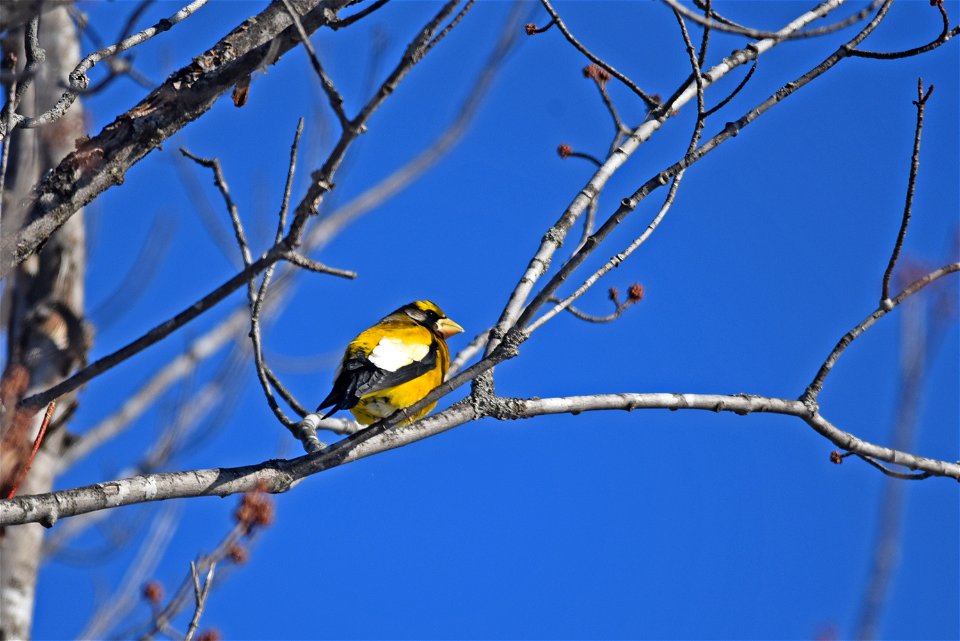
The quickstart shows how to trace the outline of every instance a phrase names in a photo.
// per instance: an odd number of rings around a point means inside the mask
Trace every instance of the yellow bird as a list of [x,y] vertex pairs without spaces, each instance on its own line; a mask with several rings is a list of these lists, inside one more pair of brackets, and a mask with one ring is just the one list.
[[[410,303],[396,310],[356,337],[349,344],[336,374],[332,391],[318,406],[317,411],[333,406],[322,418],[326,418],[341,409],[349,409],[359,423],[369,425],[417,402],[442,383],[449,367],[450,359],[446,339],[465,330],[460,325],[445,316],[442,310],[433,302],[422,300]],[[436,406],[434,402],[411,417],[410,422],[426,415]]]

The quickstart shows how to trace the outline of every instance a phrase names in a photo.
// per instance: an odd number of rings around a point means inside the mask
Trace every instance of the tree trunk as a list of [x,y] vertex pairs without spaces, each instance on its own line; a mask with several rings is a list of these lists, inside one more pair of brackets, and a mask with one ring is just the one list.
[[[7,362],[3,380],[3,476],[6,485],[26,461],[40,426],[43,412],[31,417],[15,410],[16,400],[58,382],[83,361],[90,341],[83,318],[86,253],[83,215],[76,215],[54,235],[40,253],[25,261],[7,280],[2,315],[7,331]],[[16,233],[30,218],[31,213],[18,206],[38,179],[74,148],[74,141],[85,133],[83,111],[78,102],[58,121],[42,128],[16,130],[11,138],[10,156],[3,201],[2,235]],[[30,635],[43,528],[37,524],[5,528],[0,537],[0,639],[27,639]],[[34,116],[55,103],[67,81],[67,74],[80,62],[78,33],[65,7],[59,7],[42,14],[38,37],[47,57],[35,75],[18,112]],[[58,470],[58,455],[65,436],[64,418],[76,400],[64,397],[60,403],[30,471],[20,484],[18,495],[50,491]],[[24,67],[23,28],[8,33],[3,44],[4,57],[12,52],[16,55],[18,72]]]

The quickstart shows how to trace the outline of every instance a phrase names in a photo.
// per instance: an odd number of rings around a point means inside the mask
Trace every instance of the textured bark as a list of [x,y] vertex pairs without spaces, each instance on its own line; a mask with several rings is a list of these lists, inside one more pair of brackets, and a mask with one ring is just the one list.
[[[48,237],[78,210],[108,188],[122,183],[126,172],[141,159],[189,123],[206,113],[221,96],[258,69],[272,64],[301,41],[282,2],[274,2],[262,12],[244,21],[210,49],[197,57],[190,64],[176,72],[138,104],[119,116],[94,137],[78,141],[75,149],[39,184],[29,197],[34,213],[29,224],[16,234],[5,236],[0,247],[0,277],[38,251]],[[311,32],[336,20],[335,12],[348,4],[349,0],[294,0],[293,4],[302,15],[301,20],[305,29]],[[45,110],[56,102],[58,95],[43,104]]]
[[[89,341],[83,318],[84,302],[85,238],[82,212],[78,212],[50,239],[42,256],[32,256],[8,276],[2,315],[7,328],[8,345],[3,414],[4,448],[4,479],[23,465],[39,428],[42,413],[32,416],[14,410],[15,398],[56,383],[84,360]],[[38,179],[73,149],[74,141],[84,133],[83,112],[77,104],[63,118],[45,128],[17,130],[11,139],[10,161],[4,198],[3,236],[7,237],[29,222],[31,211],[19,205]],[[33,525],[5,530],[0,539],[0,639],[24,639],[30,636],[36,581],[44,528]],[[77,32],[65,8],[56,8],[41,16],[39,38],[46,53],[46,63],[42,65],[21,105],[21,112],[32,115],[58,98],[67,75],[80,60]],[[18,489],[18,495],[50,491],[57,469],[57,458],[64,435],[63,424],[50,428],[35,461]],[[15,50],[21,65],[23,59],[21,30],[14,30],[4,39],[4,50]],[[73,401],[66,397],[57,409],[60,417]]]

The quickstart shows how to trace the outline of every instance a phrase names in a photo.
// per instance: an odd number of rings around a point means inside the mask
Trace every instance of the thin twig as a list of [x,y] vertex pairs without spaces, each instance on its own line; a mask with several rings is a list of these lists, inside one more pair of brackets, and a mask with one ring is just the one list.
[[213,580],[216,565],[216,561],[211,561],[208,570],[203,587],[201,588],[195,561],[191,561],[190,567],[194,582],[195,593],[195,610],[190,622],[186,633],[184,637],[184,641],[191,641],[196,631],[206,603]]
[[889,304],[883,304],[867,317],[855,326],[843,336],[825,360],[814,378],[808,386],[801,398],[804,402],[815,403],[818,395],[822,388],[825,380],[844,351],[853,341],[867,330],[878,320],[898,306],[905,300],[940,278],[960,270],[960,262],[946,265],[916,280],[903,289],[897,296],[889,300]]
[[249,267],[252,262],[252,257],[237,207],[231,195],[218,158],[211,159],[199,157],[182,147],[180,149],[181,154],[199,164],[212,170],[214,175],[214,182],[225,202],[233,228],[236,240],[241,252],[243,267]]
[[468,0],[464,6],[450,22],[428,43],[424,49],[424,54],[426,53],[447,36],[452,29],[456,27],[465,16],[470,9],[474,6],[475,0]]
[[[583,262],[592,252],[649,194],[668,183],[670,179],[701,159],[726,141],[738,135],[743,128],[756,121],[761,115],[810,82],[824,73],[846,57],[849,48],[857,45],[873,31],[886,15],[893,0],[887,0],[873,20],[852,39],[821,63],[796,79],[786,84],[770,97],[748,111],[736,121],[728,122],[723,131],[711,138],[668,168],[653,176],[629,197],[622,199],[620,206],[588,240],[557,272],[520,314],[513,326],[521,330],[531,322],[534,316],[556,290]],[[818,7],[813,14],[828,10],[840,0],[831,0]],[[761,49],[762,42],[750,46],[755,56]],[[695,82],[697,96],[702,92],[701,80]]]
[[376,0],[375,2],[354,14],[331,23],[331,29],[336,30],[347,27],[386,5],[389,0]]
[[324,69],[300,20],[300,16],[289,0],[282,0],[287,11],[293,21],[302,43],[308,54],[311,64],[320,80],[323,89],[328,98],[330,105],[336,116],[342,128],[346,128],[351,124],[344,110],[344,100],[331,79]]
[[[613,176],[642,144],[651,138],[671,116],[697,95],[697,82],[692,78],[683,83],[668,100],[632,132],[617,150],[591,178],[544,236],[525,270],[512,290],[496,324],[486,347],[486,353],[491,353],[515,324],[523,312],[534,287],[543,276],[570,229]],[[828,0],[815,8],[800,15],[777,33],[777,37],[763,40],[736,51],[702,75],[708,86],[712,84],[735,68],[752,60],[778,45],[785,36],[826,15],[842,4],[842,0]],[[663,184],[671,177],[665,174]]]
[[869,456],[857,454],[859,458],[880,471],[884,474],[893,478],[904,480],[923,480],[932,476],[931,472],[909,473],[899,472],[891,469],[879,463]]
[[[68,76],[68,87],[54,106],[36,117],[27,117],[18,115],[14,116],[14,127],[33,128],[53,122],[62,117],[80,94],[85,91],[89,83],[87,72],[101,61],[147,41],[189,17],[209,1],[207,0],[195,0],[169,17],[115,44],[101,49],[86,56]],[[11,132],[4,127],[0,132],[1,141]]]
[[45,435],[49,424],[56,406],[56,401],[51,401],[48,405],[31,451],[28,457],[24,462],[14,481],[10,490],[6,497],[8,500],[15,496],[20,484],[26,476],[32,466],[34,460]]
[[934,49],[945,43],[960,33],[960,25],[951,30],[949,26],[949,18],[942,2],[937,2],[936,6],[940,12],[942,20],[942,31],[935,39],[928,43],[911,49],[894,52],[878,52],[853,49],[849,50],[849,56],[858,57],[888,60],[904,58],[922,54]]
[[923,120],[926,103],[933,91],[933,84],[924,95],[922,78],[918,78],[918,100],[913,102],[917,110],[914,141],[912,152],[905,203],[900,229],[890,258],[882,279],[882,288],[880,300],[882,306],[889,298],[889,283],[904,242],[911,215],[912,206],[919,167],[919,160]]
[[542,4],[558,28],[563,34],[567,41],[591,61],[604,69],[635,93],[646,105],[649,109],[653,109],[660,105],[660,102],[644,91],[628,77],[591,52],[574,37],[551,4],[549,0],[540,0]]
[[[247,283],[250,314],[250,328],[249,335],[251,342],[257,376],[269,408],[283,425],[293,431],[295,438],[301,433],[293,429],[297,422],[287,417],[274,397],[271,379],[268,375],[269,368],[263,357],[260,317],[276,264],[273,264],[265,272],[257,290],[254,276]],[[291,148],[291,152],[278,223],[277,236],[281,237],[288,207],[287,194],[295,173],[297,154],[304,121],[300,117]]]
[[707,110],[702,114],[705,118],[717,112],[732,100],[746,85],[752,77],[756,70],[759,60],[759,56],[758,58],[754,58],[753,63],[745,76],[730,94],[713,107]]
[[[599,324],[612,322],[620,318],[625,311],[637,301],[632,298],[628,298],[626,302],[621,302],[616,295],[617,290],[612,288],[610,297],[614,305],[614,311],[609,314],[603,316],[593,315],[587,313],[571,305],[566,305],[565,310],[577,318],[586,322]],[[550,302],[561,303],[561,299],[553,297]]]

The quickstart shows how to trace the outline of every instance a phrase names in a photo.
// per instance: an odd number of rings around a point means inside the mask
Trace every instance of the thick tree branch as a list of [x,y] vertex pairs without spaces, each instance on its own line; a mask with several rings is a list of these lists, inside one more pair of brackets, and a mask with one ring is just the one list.
[[[269,460],[256,465],[145,475],[73,489],[0,501],[0,527],[37,522],[51,527],[58,519],[103,509],[167,499],[206,496],[225,496],[261,488],[270,492],[284,492],[307,476],[384,451],[402,446],[442,432],[480,417],[481,413],[468,401],[460,401],[441,413],[352,444],[351,437],[315,454],[287,460]],[[519,419],[551,414],[609,410],[630,411],[642,409],[701,410],[742,414],[773,413],[799,417],[838,446],[850,451],[934,475],[960,480],[960,464],[926,458],[869,443],[839,429],[800,401],[743,394],[728,395],[655,393],[645,394],[636,393],[533,399],[496,399],[497,409],[492,415],[499,419]]]
[[[37,213],[32,223],[18,233],[4,239],[0,249],[0,277],[37,250],[53,232],[78,209],[112,186],[122,183],[126,172],[141,159],[182,128],[208,111],[218,99],[239,81],[258,69],[272,64],[300,41],[288,13],[282,3],[276,2],[238,26],[209,50],[175,73],[143,100],[104,128],[98,135],[84,141],[34,188],[31,205]],[[335,13],[348,4],[350,0],[293,0],[300,13],[303,26],[309,32],[328,24]]]

